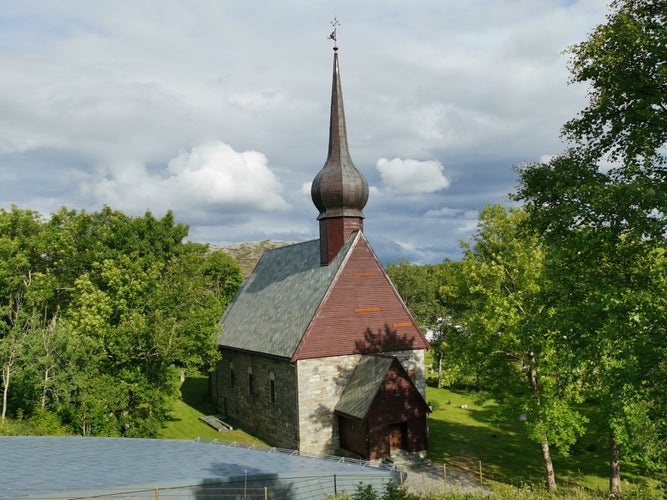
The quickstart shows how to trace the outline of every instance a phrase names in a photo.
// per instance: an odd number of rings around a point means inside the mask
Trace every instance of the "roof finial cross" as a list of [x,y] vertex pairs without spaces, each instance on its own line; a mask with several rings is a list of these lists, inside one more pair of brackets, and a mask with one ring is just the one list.
[[340,25],[340,24],[335,16],[334,19],[331,23],[333,30],[331,33],[327,38],[334,41],[334,50],[338,50],[337,43],[337,29]]

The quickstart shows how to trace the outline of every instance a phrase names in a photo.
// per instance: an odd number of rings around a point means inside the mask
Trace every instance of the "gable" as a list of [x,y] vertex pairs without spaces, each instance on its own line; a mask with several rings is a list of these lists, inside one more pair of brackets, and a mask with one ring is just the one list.
[[336,413],[361,421],[365,418],[377,393],[383,382],[392,363],[393,359],[385,356],[364,356],[356,367],[346,385],[344,391],[334,409]]
[[351,238],[330,266],[320,266],[319,239],[266,251],[252,273],[240,288],[221,319],[222,331],[218,337],[218,344],[225,347],[287,358],[292,357],[315,313],[336,274],[353,239]]
[[429,344],[399,295],[363,234],[359,231],[328,290],[309,324],[292,360],[352,354],[365,354],[406,350],[429,349]]
[[426,416],[430,409],[426,401],[415,385],[413,381],[398,360],[394,358],[379,390],[374,398],[366,416],[370,425],[380,423],[390,416],[397,421],[402,421],[421,416]]
[[[421,407],[421,411],[428,412],[428,406],[400,362],[394,357],[378,355],[363,356],[345,387],[344,392],[333,410],[338,414],[360,421],[366,420],[373,407],[379,406],[378,411],[386,414],[387,409],[396,406],[400,412]],[[398,393],[399,399],[395,398]]]

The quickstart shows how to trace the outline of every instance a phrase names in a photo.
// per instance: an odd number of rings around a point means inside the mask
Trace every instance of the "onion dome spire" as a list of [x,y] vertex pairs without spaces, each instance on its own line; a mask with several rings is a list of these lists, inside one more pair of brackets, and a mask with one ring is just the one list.
[[[334,46],[334,53],[328,154],[325,164],[312,181],[311,194],[313,202],[319,211],[321,254],[322,265],[326,265],[334,258],[352,231],[363,230],[363,209],[367,202],[369,193],[367,181],[354,165],[350,156],[348,147],[338,60],[338,47]],[[335,29],[330,38],[335,39]]]

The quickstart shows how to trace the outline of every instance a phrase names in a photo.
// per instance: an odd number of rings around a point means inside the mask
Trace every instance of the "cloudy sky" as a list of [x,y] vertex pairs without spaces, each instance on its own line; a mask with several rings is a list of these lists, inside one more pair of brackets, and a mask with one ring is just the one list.
[[485,204],[506,203],[517,182],[513,167],[560,152],[559,128],[585,105],[586,87],[568,85],[566,46],[584,40],[595,26],[605,21],[608,0],[276,0],[134,0],[96,1],[0,0],[0,208],[16,205],[48,215],[62,207],[95,211],[105,205],[138,216],[149,210],[157,217],[172,209],[178,221],[190,224],[190,240],[220,244],[270,239],[300,242],[318,237],[317,212],[310,198],[309,184],[326,160],[332,64],[331,20],[339,18],[338,41],[349,145],[353,161],[369,182],[371,193],[365,212],[365,233],[385,264],[403,258],[419,264],[460,257],[459,241],[469,237]]

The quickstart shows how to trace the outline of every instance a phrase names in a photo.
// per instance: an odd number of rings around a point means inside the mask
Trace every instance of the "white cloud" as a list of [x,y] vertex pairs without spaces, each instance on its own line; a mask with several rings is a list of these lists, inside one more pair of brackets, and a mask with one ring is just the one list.
[[173,175],[168,179],[169,184],[191,195],[201,196],[205,202],[212,204],[237,205],[255,207],[261,210],[282,210],[289,207],[280,194],[282,187],[278,180],[268,166],[268,160],[264,154],[254,151],[238,152],[228,145],[218,141],[197,146],[189,152],[184,152],[168,163],[168,172]]
[[239,152],[223,142],[215,141],[196,146],[172,159],[163,173],[150,174],[143,164],[131,161],[115,163],[100,170],[98,179],[83,186],[84,193],[98,202],[135,212],[149,209],[160,214],[168,209],[189,213],[205,210],[218,211],[223,208],[231,212],[243,210],[273,211],[289,209],[289,204],[281,197],[282,186],[269,167],[266,156],[256,151]]
[[242,108],[259,109],[263,109],[275,105],[284,103],[286,99],[285,96],[279,93],[271,92],[253,92],[245,91],[231,94],[228,98],[229,102]]
[[369,186],[369,198],[374,198],[372,199],[378,198],[382,196],[382,192],[378,187],[374,186]]
[[435,218],[442,217],[455,217],[459,215],[463,210],[459,209],[444,207],[444,208],[428,210],[425,214],[425,217],[431,217]]
[[444,167],[439,161],[435,160],[419,161],[420,160],[395,158],[390,160],[381,157],[376,163],[376,167],[380,174],[385,188],[393,192],[410,194],[431,193],[447,188],[450,183],[449,179],[444,176]]
[[427,211],[425,215],[426,217],[439,218],[443,217],[446,218],[461,218],[471,220],[477,220],[479,213],[477,210],[468,210],[457,208],[444,207],[439,209],[432,209]]
[[[286,1],[273,3],[201,1],[195,10],[182,1],[138,2],[123,0],[96,3],[96,9],[82,8],[83,1],[51,2],[25,0],[2,3],[0,40],[0,199],[46,212],[61,207],[96,209],[103,203],[136,214],[150,208],[156,214],[170,208],[203,241],[240,241],[272,238],[290,240],[318,233],[308,180],[314,178],[327,152],[332,52],[328,41],[330,6],[321,2]],[[359,2],[340,0],[343,21],[340,58],[349,144],[355,162],[368,176],[370,196],[364,225],[381,258],[406,255],[426,263],[459,253],[457,240],[476,224],[476,211],[487,204],[502,202],[517,183],[513,166],[563,149],[558,130],[585,104],[586,86],[568,84],[566,46],[582,40],[604,17],[608,0],[471,0],[464,2]],[[387,234],[415,244],[414,252],[390,242]],[[204,142],[215,137],[225,142]]]

